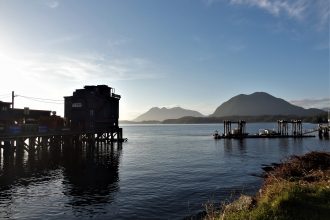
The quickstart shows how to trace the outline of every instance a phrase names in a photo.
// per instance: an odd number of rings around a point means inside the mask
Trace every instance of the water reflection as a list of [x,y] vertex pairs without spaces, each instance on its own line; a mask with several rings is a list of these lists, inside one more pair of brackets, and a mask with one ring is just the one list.
[[237,149],[240,154],[246,154],[246,139],[223,139],[223,144],[225,153],[232,153],[233,150]]
[[64,171],[63,175],[64,175],[63,183],[64,187],[64,194],[70,198],[69,205],[76,207],[94,205],[100,203],[111,203],[113,200],[113,193],[118,190],[119,172],[118,174],[121,151],[121,148],[101,146],[101,147],[94,149],[87,149],[84,151],[74,151],[65,155],[64,164],[63,162]]
[[238,142],[238,148],[240,153],[242,154],[246,154],[246,139],[239,139]]
[[289,138],[280,138],[279,141],[279,146],[285,148],[283,147],[288,148],[289,146]]
[[289,142],[290,140],[286,138],[280,138],[278,141],[278,146],[279,146],[278,150],[280,154],[288,155],[291,149],[290,148]]
[[233,140],[231,139],[224,139],[223,141],[225,152],[226,153],[231,153],[233,149],[232,148],[232,144]]
[[[41,185],[45,186],[53,184],[60,180],[56,190],[67,198],[63,203],[75,212],[79,213],[83,212],[84,215],[93,215],[97,209],[98,205],[112,202],[115,194],[118,190],[119,173],[118,172],[121,154],[122,150],[121,145],[112,146],[103,144],[95,147],[85,146],[74,147],[64,145],[62,149],[58,147],[53,147],[40,149],[34,154],[29,155],[25,152],[6,154],[1,154],[0,179],[0,207],[15,207],[15,198],[34,196],[26,194],[17,196],[17,189],[22,187],[28,189],[30,185]],[[14,216],[15,212],[11,213],[9,208],[9,212],[1,214],[0,218]],[[102,213],[99,209],[97,212]]]

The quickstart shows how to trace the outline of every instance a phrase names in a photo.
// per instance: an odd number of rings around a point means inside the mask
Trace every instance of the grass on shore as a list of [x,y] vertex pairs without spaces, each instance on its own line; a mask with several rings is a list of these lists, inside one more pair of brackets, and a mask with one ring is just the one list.
[[296,156],[292,157],[287,161],[276,167],[272,170],[267,172],[263,186],[258,195],[254,197],[243,196],[239,199],[230,204],[224,205],[219,213],[213,209],[208,209],[205,219],[209,220],[214,219],[228,220],[239,219],[247,219],[260,220],[265,219],[288,220],[299,219],[303,220],[330,219],[330,153],[312,152],[302,156]]

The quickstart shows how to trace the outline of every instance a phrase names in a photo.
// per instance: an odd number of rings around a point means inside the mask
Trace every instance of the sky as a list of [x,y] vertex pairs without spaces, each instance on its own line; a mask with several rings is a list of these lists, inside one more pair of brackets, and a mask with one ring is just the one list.
[[181,107],[199,111],[206,115],[212,114],[221,103],[238,94],[250,94],[257,91],[262,91],[304,107],[330,107],[329,32],[330,19],[329,0],[155,0],[30,0],[0,0],[0,72],[1,76],[0,101],[11,101],[11,91],[15,91],[15,107],[26,107],[56,111],[63,116],[63,97],[72,95],[73,91],[87,85],[106,85],[115,88],[115,92],[122,96],[120,103],[120,120],[131,120],[153,107]]

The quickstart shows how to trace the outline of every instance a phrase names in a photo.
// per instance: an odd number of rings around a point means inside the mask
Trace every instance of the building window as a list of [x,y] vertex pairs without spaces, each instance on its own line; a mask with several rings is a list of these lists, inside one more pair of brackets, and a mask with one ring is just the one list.
[[82,107],[82,103],[72,103],[72,107],[75,108],[81,108]]
[[94,115],[94,110],[92,110],[94,109],[90,110],[90,116],[93,117]]

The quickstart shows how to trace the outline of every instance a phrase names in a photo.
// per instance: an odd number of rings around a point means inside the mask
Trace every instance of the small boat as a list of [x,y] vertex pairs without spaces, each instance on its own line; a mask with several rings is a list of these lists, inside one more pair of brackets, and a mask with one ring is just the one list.
[[216,130],[213,135],[214,139],[220,139],[221,137],[221,136],[218,132],[217,130]]
[[259,129],[259,131],[258,135],[261,136],[273,136],[277,134],[273,128],[273,130],[267,129]]

